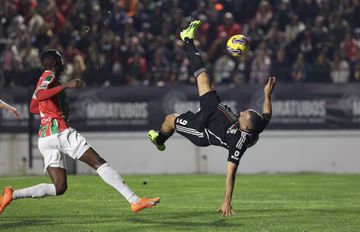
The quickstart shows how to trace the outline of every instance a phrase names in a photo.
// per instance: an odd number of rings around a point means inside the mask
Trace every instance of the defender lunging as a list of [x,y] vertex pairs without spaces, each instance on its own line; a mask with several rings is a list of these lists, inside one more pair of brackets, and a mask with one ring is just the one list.
[[156,198],[138,197],[125,182],[121,176],[91,147],[83,136],[74,129],[69,127],[68,116],[68,110],[65,89],[77,89],[83,87],[83,82],[79,79],[73,80],[65,84],[61,84],[59,77],[64,69],[63,61],[60,53],[54,50],[48,50],[41,54],[41,62],[45,70],[39,80],[31,102],[30,109],[31,113],[41,115],[41,123],[39,133],[38,147],[44,159],[45,170],[48,172],[52,182],[51,184],[44,183],[20,190],[15,190],[11,187],[5,187],[2,196],[0,196],[0,214],[4,211],[5,207],[9,205],[13,200],[23,198],[38,198],[48,196],[56,196],[64,194],[67,189],[67,176],[64,153],[74,159],[78,159],[92,167],[105,182],[114,188],[128,201],[133,212],[138,212],[145,208],[149,208],[160,202],[160,198]]

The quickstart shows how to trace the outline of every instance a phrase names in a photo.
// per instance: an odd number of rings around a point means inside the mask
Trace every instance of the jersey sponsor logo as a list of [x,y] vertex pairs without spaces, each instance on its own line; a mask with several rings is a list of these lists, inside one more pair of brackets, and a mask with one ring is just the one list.
[[42,118],[41,120],[41,124],[45,124],[51,122],[51,117],[46,117],[48,118]]
[[47,89],[49,85],[52,81],[55,76],[47,76],[47,78],[46,76],[39,87],[39,89]]
[[47,76],[43,79],[34,92],[32,98],[36,100],[37,98],[37,97],[39,90],[43,90],[47,89],[49,85],[53,80],[55,76],[53,75],[49,75],[51,76]]
[[229,134],[237,134],[235,133],[239,130],[235,129],[228,129],[227,132]]
[[240,151],[235,151],[233,155],[230,157],[235,160],[239,160],[240,158]]
[[234,128],[236,124],[237,123],[233,124],[230,128],[229,127],[226,133],[231,134],[236,134],[238,130],[237,128]]

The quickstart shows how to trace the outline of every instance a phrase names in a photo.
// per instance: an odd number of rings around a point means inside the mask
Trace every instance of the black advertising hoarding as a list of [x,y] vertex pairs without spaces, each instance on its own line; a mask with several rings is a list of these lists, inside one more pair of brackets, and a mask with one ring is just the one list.
[[[166,115],[172,113],[182,113],[189,110],[195,112],[199,109],[199,104],[196,86],[180,86],[152,87],[110,87],[88,88],[67,91],[70,104],[70,125],[80,131],[143,131],[152,128],[158,128]],[[360,129],[360,84],[337,85],[319,84],[286,84],[278,83],[272,97],[273,105],[273,117],[268,129],[275,129]],[[28,107],[32,93],[29,89],[20,89],[12,90],[0,89],[0,98],[16,106],[20,111],[23,117],[19,120],[14,118],[8,112],[0,111],[0,133],[19,132],[24,132],[28,131],[29,120]],[[223,102],[233,109],[237,113],[249,107],[260,111],[262,107],[263,95],[263,87],[256,85],[248,85],[232,87],[222,86],[216,87],[219,95]],[[35,117],[34,122],[30,124],[37,130],[39,118]]]

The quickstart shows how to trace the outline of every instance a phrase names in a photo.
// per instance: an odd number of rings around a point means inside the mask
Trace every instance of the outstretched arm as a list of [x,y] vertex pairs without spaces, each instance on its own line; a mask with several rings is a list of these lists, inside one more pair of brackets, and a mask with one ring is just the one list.
[[60,85],[53,88],[47,89],[40,89],[37,91],[36,100],[38,101],[42,101],[48,99],[62,91],[62,90],[70,88],[81,88],[84,84],[84,82],[82,80],[78,79],[74,79],[70,81],[63,85]]
[[75,79],[70,81],[63,85],[48,89],[37,89],[34,94],[30,104],[30,112],[33,114],[40,114],[39,106],[39,102],[48,99],[57,94],[63,90],[69,88],[81,88],[84,84],[82,80],[78,79]]
[[233,210],[232,209],[231,204],[232,196],[234,188],[235,182],[236,172],[238,167],[239,166],[231,162],[227,162],[227,172],[225,188],[225,197],[224,201],[222,205],[218,211],[220,213],[224,216],[231,216],[235,214]]
[[271,98],[271,94],[276,84],[276,77],[270,77],[269,76],[268,81],[264,88],[264,98],[263,109],[263,113],[267,120],[270,120],[272,116],[272,109]]
[[1,100],[0,101],[0,108],[4,109],[8,111],[14,115],[15,117],[19,118],[20,116],[20,114],[14,106],[10,105],[5,102]]

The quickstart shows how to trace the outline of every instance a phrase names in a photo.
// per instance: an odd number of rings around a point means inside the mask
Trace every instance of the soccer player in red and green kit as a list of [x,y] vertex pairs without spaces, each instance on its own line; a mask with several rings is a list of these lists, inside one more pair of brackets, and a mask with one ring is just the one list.
[[45,70],[39,80],[32,98],[30,109],[31,113],[36,114],[40,114],[41,122],[39,133],[38,147],[44,159],[45,168],[51,178],[52,184],[44,183],[23,189],[15,190],[11,187],[5,187],[2,196],[0,196],[0,214],[4,211],[5,207],[15,200],[22,198],[38,198],[48,196],[56,196],[64,194],[67,188],[67,174],[64,154],[68,155],[74,159],[78,159],[93,168],[105,182],[117,190],[129,203],[133,212],[138,212],[145,208],[151,207],[160,202],[160,198],[149,198],[145,197],[139,198],[129,187],[118,173],[102,158],[97,153],[87,142],[85,138],[74,129],[69,126],[68,117],[68,108],[65,90],[81,88],[84,82],[78,78],[70,81],[65,84],[61,84],[59,77],[64,69],[63,59],[58,51],[50,49],[43,52],[40,59],[43,67]]

